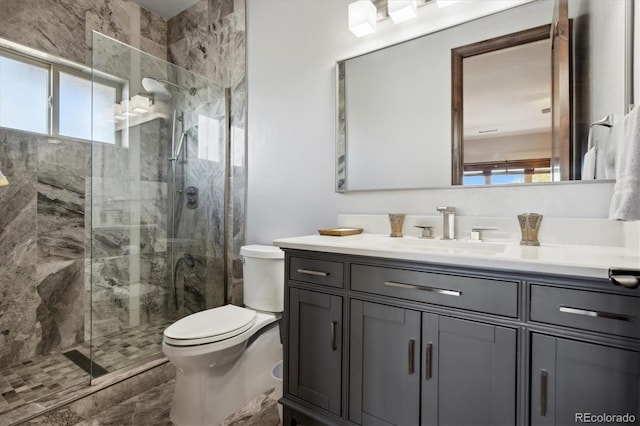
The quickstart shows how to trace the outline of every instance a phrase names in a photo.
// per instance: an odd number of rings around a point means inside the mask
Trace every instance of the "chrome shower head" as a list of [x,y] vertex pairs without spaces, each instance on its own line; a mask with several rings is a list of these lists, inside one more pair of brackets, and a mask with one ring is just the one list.
[[154,78],[148,77],[144,77],[142,80],[142,85],[145,90],[149,93],[156,94],[164,96],[171,96],[174,92],[169,91],[167,86],[171,86],[188,93],[193,96],[198,92],[194,87],[188,88],[184,87],[166,80],[159,80]]

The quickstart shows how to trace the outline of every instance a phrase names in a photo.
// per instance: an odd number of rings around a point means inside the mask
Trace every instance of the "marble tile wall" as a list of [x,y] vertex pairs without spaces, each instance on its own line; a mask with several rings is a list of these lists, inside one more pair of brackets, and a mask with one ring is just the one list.
[[[168,211],[171,189],[167,144],[156,143],[170,137],[169,119],[150,122],[139,136],[140,149],[154,154],[142,156],[136,190],[149,196],[138,199],[142,227],[139,247],[133,248],[126,229],[114,225],[127,225],[130,204],[110,190],[132,185],[121,165],[128,163],[127,153],[117,146],[100,146],[94,152],[94,181],[89,180],[90,145],[82,141],[50,138],[0,128],[0,168],[12,183],[0,191],[0,254],[7,260],[0,270],[0,363],[14,363],[41,353],[69,346],[89,337],[88,317],[90,271],[95,275],[94,318],[97,336],[123,329],[132,315],[124,300],[132,284],[140,298],[140,317],[144,322],[164,313],[176,317],[225,303],[224,281],[231,283],[226,301],[242,304],[239,248],[244,242],[245,167],[244,162],[246,94],[245,67],[245,0],[203,0],[168,22],[128,0],[3,0],[0,4],[0,37],[85,65],[91,65],[92,30],[96,30],[125,43],[203,75],[219,84],[180,106],[185,112],[185,129],[190,135],[188,166],[183,165],[183,185],[196,183],[200,191],[201,207],[195,210],[177,209],[175,231],[168,228],[172,213]],[[197,158],[198,114],[222,118],[224,109],[223,87],[231,87],[233,161],[236,165],[230,176],[231,191],[226,194],[224,165]],[[183,262],[176,265],[177,288],[172,287],[171,267],[167,257],[170,244],[174,244],[177,259],[187,253],[195,259],[194,269]],[[164,78],[168,71],[144,56],[142,65],[153,77]],[[139,282],[131,282],[124,272],[134,258],[140,268]],[[232,247],[226,281],[223,272],[224,246]],[[96,232],[90,240],[91,204],[100,206],[100,212],[94,212]],[[129,72],[121,67],[125,57],[111,62],[115,74]],[[179,81],[183,84],[199,86],[197,81]],[[233,224],[225,234],[225,220]],[[162,282],[162,286],[149,286],[148,282]],[[89,246],[95,261],[89,262]]]
[[163,59],[167,57],[167,23],[160,17],[146,10],[129,0],[3,0],[0,4],[0,37],[82,64],[91,65],[91,34],[93,30],[97,31]]
[[[87,258],[90,254],[88,234],[90,227],[90,144],[78,140],[55,138],[0,128],[0,169],[9,177],[10,185],[0,190],[0,255],[4,259],[0,272],[0,365],[10,365],[43,353],[72,346],[88,336],[89,299],[85,296],[88,277]],[[96,30],[165,59],[167,50],[167,24],[162,18],[126,0],[3,0],[0,4],[0,37],[82,64],[91,65],[92,30]],[[153,241],[142,250],[142,275],[152,277],[166,271],[164,255],[157,242],[164,235],[145,235],[144,240]],[[166,168],[157,167],[148,177],[145,192],[154,194],[154,198],[143,204],[143,217],[158,208],[166,194]],[[96,239],[103,243],[97,251],[105,257],[118,255],[126,259],[126,253],[113,253],[129,245],[123,234],[105,232]],[[140,296],[143,300],[144,315],[152,316],[164,302],[158,302],[165,290],[140,288]],[[145,143],[158,139],[159,128],[149,130]],[[150,157],[142,169],[151,169],[156,159]],[[117,163],[117,157],[112,151],[108,157]],[[115,283],[119,275],[113,274]]]
[[[224,212],[228,226],[213,238],[221,238],[224,243],[221,247],[229,247],[227,269],[227,302],[242,305],[242,269],[240,261],[239,251],[245,240],[245,188],[246,170],[244,157],[245,147],[246,111],[246,55],[245,0],[201,0],[193,6],[168,21],[167,37],[168,55],[169,61],[179,66],[203,75],[222,87],[231,89],[231,145],[228,149],[231,156],[232,170],[229,176],[229,190],[227,194],[216,194],[224,197]],[[208,217],[214,227],[222,227],[225,221],[224,217]]]

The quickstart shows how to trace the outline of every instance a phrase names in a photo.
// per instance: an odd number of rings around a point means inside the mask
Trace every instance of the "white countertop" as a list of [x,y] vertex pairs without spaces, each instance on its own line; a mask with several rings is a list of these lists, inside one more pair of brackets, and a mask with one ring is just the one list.
[[608,278],[608,268],[640,269],[640,253],[620,247],[610,246],[543,244],[538,247],[524,246],[511,242],[484,242],[431,240],[414,237],[391,238],[386,234],[363,234],[340,237],[315,235],[278,239],[274,241],[274,245],[283,248],[367,256],[453,265],[475,267],[502,269],[527,272],[544,273],[601,278]]

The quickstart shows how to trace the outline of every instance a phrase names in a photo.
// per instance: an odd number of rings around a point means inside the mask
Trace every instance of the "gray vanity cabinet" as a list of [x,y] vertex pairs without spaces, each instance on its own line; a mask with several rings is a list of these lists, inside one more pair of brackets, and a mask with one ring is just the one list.
[[350,319],[350,397],[349,420],[362,425],[418,425],[420,417],[420,373],[421,313],[416,311],[374,303],[352,300]]
[[352,300],[350,313],[350,397],[349,420],[364,425],[501,425],[514,424],[516,420],[516,333],[513,329],[375,303]]
[[294,288],[289,288],[289,338],[288,393],[336,415],[341,415],[342,343],[342,297],[318,292]]
[[588,415],[633,415],[632,420],[594,421],[599,424],[611,424],[636,423],[640,417],[639,407],[640,361],[638,352],[563,338],[533,333],[531,341],[531,425],[565,425],[591,422],[584,419]]
[[[284,425],[340,425],[521,426],[593,424],[639,424],[640,408],[640,290],[617,287],[603,279],[494,270],[298,250],[286,250],[287,273],[284,396]],[[598,415],[628,416],[599,419]]]

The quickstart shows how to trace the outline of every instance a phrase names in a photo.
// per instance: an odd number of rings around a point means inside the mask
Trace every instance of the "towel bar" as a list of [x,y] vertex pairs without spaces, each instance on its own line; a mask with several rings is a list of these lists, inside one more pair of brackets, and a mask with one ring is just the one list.
[[614,118],[613,114],[610,114],[605,117],[592,123],[589,128],[588,137],[588,145],[587,149],[589,150],[593,147],[592,140],[592,130],[594,126],[602,126],[609,127],[609,128],[613,127],[613,118]]

